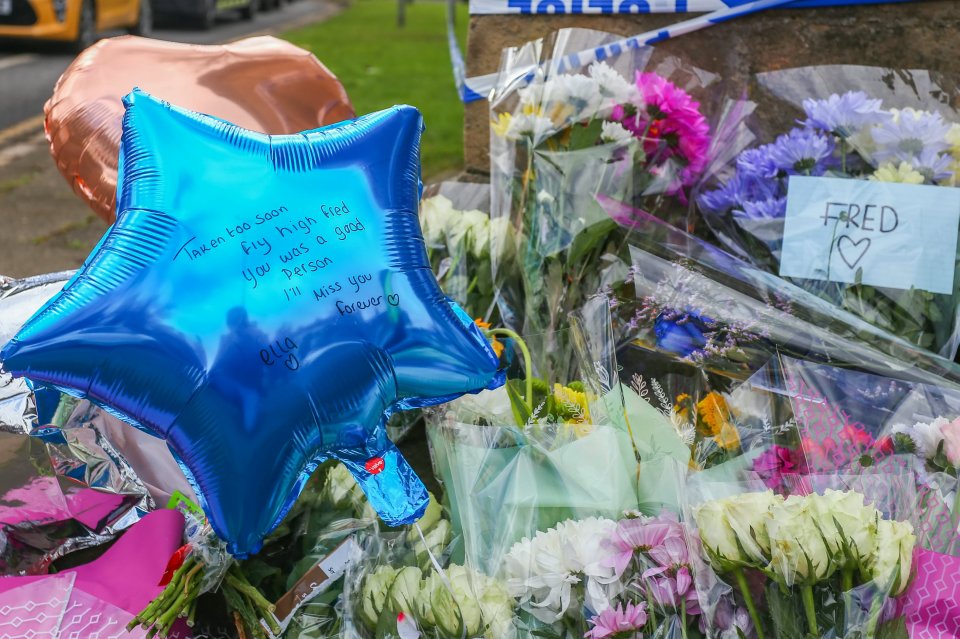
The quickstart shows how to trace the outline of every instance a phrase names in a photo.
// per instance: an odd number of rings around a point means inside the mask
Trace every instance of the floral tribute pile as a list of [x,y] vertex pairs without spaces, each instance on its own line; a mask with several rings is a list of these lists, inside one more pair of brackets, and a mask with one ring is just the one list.
[[[0,402],[0,469],[5,482],[0,512],[0,569],[24,581],[0,580],[0,610],[34,601],[42,583],[56,623],[35,619],[34,636],[65,636],[65,606],[73,600],[104,612],[87,632],[125,627],[128,636],[346,639],[960,639],[960,383],[957,284],[925,288],[923,272],[908,286],[864,256],[846,273],[843,238],[891,263],[922,259],[888,238],[857,245],[867,207],[887,196],[902,235],[931,233],[910,203],[949,223],[935,232],[958,235],[960,208],[953,206],[960,157],[960,90],[932,72],[843,66],[786,70],[754,77],[746,87],[648,48],[562,68],[555,61],[603,40],[596,32],[571,31],[507,52],[490,102],[491,166],[490,184],[448,182],[425,189],[420,215],[427,260],[443,290],[472,316],[508,372],[506,385],[409,414],[392,431],[430,479],[431,502],[417,523],[392,529],[380,521],[345,467],[323,462],[258,555],[236,561],[214,542],[192,490],[166,448],[155,449],[112,415],[47,389],[7,384]],[[73,551],[93,552],[111,539],[143,536],[164,504],[179,512],[122,579],[116,570],[98,588]],[[819,230],[801,224],[822,193],[845,205]],[[12,313],[29,288],[12,284],[0,298],[0,314]],[[797,242],[809,248],[805,276],[787,273]],[[948,271],[960,263],[955,253],[936,256]]]

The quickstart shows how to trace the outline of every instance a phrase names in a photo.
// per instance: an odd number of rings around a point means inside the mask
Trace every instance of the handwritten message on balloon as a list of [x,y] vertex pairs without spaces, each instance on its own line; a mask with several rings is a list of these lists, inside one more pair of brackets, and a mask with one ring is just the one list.
[[900,289],[916,288],[936,293],[949,294],[953,292],[958,232],[960,225],[960,190],[943,187],[821,177],[792,176],[789,183],[780,272],[780,276],[863,284]]
[[258,289],[266,282],[276,287],[279,281],[283,300],[288,302],[304,296],[318,302],[330,301],[341,316],[384,305],[399,306],[400,294],[388,292],[374,283],[375,273],[372,269],[343,274],[339,277],[329,276],[330,267],[361,250],[369,243],[379,241],[378,232],[371,233],[355,206],[342,199],[334,203],[305,207],[306,213],[281,205],[225,226],[220,234],[205,239],[193,236],[184,242],[172,257],[174,261],[198,262],[217,251],[234,251],[241,263],[238,273],[251,289]]

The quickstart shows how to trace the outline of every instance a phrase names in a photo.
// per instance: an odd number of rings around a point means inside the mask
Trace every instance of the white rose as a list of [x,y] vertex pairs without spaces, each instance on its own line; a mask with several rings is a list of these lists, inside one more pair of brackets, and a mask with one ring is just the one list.
[[694,518],[698,527],[701,540],[711,559],[711,563],[721,572],[725,572],[736,566],[746,563],[747,558],[743,557],[737,542],[737,538],[727,518],[726,500],[713,500],[705,503],[694,510]]
[[427,246],[432,247],[439,247],[444,245],[447,228],[453,215],[460,215],[454,209],[451,201],[442,194],[422,200],[420,211],[420,221],[424,239]]
[[845,564],[850,568],[858,567],[865,564],[867,558],[873,555],[876,545],[877,522],[880,518],[880,512],[872,506],[866,505],[864,496],[860,493],[831,490],[827,489],[823,495],[810,495],[824,538],[836,561],[840,564]]
[[903,522],[881,519],[877,526],[877,541],[875,553],[869,560],[868,567],[872,579],[882,588],[887,588],[893,596],[899,595],[906,588],[911,575],[913,551],[916,541],[912,525],[908,522]]
[[409,614],[415,610],[414,603],[421,588],[422,573],[418,567],[407,566],[399,570],[392,584],[388,595],[392,611],[396,613],[403,612]]
[[461,619],[467,636],[474,637],[483,634],[491,638],[505,636],[489,634],[492,626],[504,631],[512,625],[512,604],[508,593],[502,584],[465,566],[451,564],[445,571],[449,584],[449,588],[437,573],[433,573],[425,580],[417,600],[417,609],[423,621],[438,628],[446,637],[459,637]]
[[817,515],[813,501],[805,496],[790,496],[782,503],[773,508],[772,517],[767,526],[771,551],[771,563],[769,567],[786,585],[817,583],[829,577],[836,567],[817,521]]
[[726,500],[727,519],[745,553],[754,565],[762,566],[769,562],[771,552],[767,526],[772,517],[772,509],[784,502],[783,497],[768,490],[764,492],[751,492],[739,494]]
[[489,252],[492,257],[496,259],[499,264],[507,264],[512,260],[516,252],[516,240],[513,227],[508,216],[501,216],[490,219],[488,228],[489,240]]
[[387,601],[388,594],[398,572],[397,570],[388,565],[382,565],[365,577],[361,591],[361,598],[359,614],[361,619],[370,630],[374,630],[378,624],[380,616]]

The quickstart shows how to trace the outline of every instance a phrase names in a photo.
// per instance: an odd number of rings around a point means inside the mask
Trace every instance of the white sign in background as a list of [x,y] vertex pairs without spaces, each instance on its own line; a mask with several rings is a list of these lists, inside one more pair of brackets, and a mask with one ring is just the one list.
[[550,14],[629,14],[707,12],[726,8],[732,6],[721,0],[470,0],[469,9],[471,14],[511,14],[515,13]]
[[960,189],[956,188],[822,177],[792,176],[789,183],[780,270],[780,276],[850,283],[861,282],[868,285],[906,290],[913,288],[949,295],[953,293],[957,254],[957,241],[960,228]]

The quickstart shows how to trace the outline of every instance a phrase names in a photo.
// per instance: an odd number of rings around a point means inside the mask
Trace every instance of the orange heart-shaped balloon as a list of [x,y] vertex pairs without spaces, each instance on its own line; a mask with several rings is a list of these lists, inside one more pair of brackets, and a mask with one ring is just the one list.
[[57,82],[52,96],[45,105],[45,131],[55,163],[76,192],[98,215],[111,223],[114,218],[119,144],[124,107],[120,99],[136,86],[181,107],[220,118],[245,128],[271,134],[293,133],[330,124],[354,117],[353,107],[341,83],[312,53],[274,37],[253,37],[225,45],[190,45],[126,36],[101,41],[78,56]]

